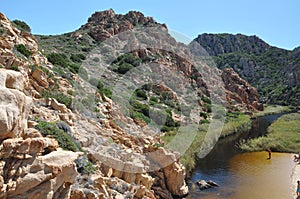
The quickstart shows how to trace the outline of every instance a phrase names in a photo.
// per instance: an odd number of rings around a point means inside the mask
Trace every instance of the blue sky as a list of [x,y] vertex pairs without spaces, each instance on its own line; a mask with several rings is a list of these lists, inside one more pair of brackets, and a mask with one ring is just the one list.
[[117,13],[124,14],[131,10],[137,10],[142,12],[147,16],[151,16],[161,23],[166,23],[169,29],[181,33],[191,39],[202,33],[240,33],[248,35],[256,35],[272,45],[287,49],[293,49],[300,46],[300,0],[290,0],[286,1],[280,0],[206,0],[186,0],[182,1],[170,0],[50,0],[46,1],[40,0],[1,0],[0,8],[0,12],[4,13],[10,20],[19,19],[27,22],[31,26],[33,34],[58,34],[72,31],[78,28],[87,21],[88,17],[96,11],[100,11],[112,8]]

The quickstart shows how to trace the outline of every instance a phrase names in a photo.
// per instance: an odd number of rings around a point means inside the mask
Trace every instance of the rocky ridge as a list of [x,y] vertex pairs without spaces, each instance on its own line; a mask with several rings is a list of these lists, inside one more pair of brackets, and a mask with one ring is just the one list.
[[235,35],[229,34],[201,34],[194,41],[198,42],[214,59],[218,67],[222,69],[230,67],[253,86],[257,88],[260,97],[260,101],[264,103],[278,104],[299,106],[299,79],[299,50],[286,50],[271,46],[256,36],[248,36],[240,34]]

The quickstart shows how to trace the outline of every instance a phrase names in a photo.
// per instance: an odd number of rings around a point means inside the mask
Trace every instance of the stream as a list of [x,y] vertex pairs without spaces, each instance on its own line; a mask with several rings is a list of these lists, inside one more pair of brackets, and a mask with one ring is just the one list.
[[[219,140],[213,150],[204,158],[199,160],[189,182],[190,188],[190,192],[189,199],[196,199],[201,198],[210,199],[214,198],[247,199],[259,199],[266,198],[283,199],[292,198],[291,178],[290,174],[294,164],[291,154],[279,153],[272,153],[272,159],[268,160],[268,153],[266,152],[244,153],[234,145],[242,139],[255,138],[266,134],[268,126],[276,119],[283,115],[283,113],[279,114],[264,116],[253,120],[251,129],[246,132],[241,132],[223,139]],[[221,186],[219,187],[201,191],[195,183],[199,180],[212,180]]]

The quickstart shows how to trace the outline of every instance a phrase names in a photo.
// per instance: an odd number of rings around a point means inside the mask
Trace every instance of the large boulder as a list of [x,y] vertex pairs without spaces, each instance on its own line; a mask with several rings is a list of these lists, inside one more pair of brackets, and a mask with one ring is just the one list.
[[31,106],[32,100],[23,93],[26,83],[24,78],[21,73],[14,71],[10,70],[0,69],[0,139],[12,138],[13,137],[18,137],[24,133],[24,131],[27,127],[27,119],[29,111]]

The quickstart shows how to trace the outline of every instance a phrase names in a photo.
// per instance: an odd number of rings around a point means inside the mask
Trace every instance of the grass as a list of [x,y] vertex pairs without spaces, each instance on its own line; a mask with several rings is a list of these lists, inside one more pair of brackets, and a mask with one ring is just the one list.
[[278,119],[273,123],[269,127],[267,136],[257,138],[246,141],[248,142],[241,143],[241,149],[248,151],[261,151],[269,148],[273,151],[282,152],[291,152],[295,153],[299,152],[300,146],[300,113],[292,113],[283,116]]
[[288,112],[292,110],[291,107],[287,106],[276,105],[272,105],[266,104],[268,105],[264,105],[264,111],[261,111],[253,114],[252,118],[255,118],[267,115],[270,115],[279,113]]

